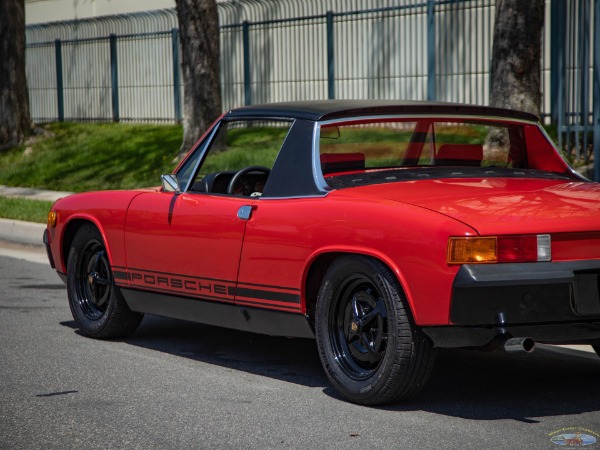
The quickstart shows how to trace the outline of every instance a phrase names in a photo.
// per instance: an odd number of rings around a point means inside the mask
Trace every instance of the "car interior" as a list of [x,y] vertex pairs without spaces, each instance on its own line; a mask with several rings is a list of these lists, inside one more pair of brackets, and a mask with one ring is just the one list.
[[[194,182],[191,189],[192,192],[198,192],[218,194],[224,194],[259,197],[262,193],[268,177],[269,171],[265,168],[254,168],[250,167],[242,169],[242,171],[223,171],[207,174],[200,180]],[[235,178],[240,172],[241,175]]]

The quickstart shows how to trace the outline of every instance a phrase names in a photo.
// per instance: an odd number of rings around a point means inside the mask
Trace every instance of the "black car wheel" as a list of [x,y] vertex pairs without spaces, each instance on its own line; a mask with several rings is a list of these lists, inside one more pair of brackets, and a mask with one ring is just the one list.
[[408,311],[404,294],[397,280],[388,268],[378,261],[363,256],[346,256],[336,260],[327,271],[321,286],[317,303],[315,328],[320,359],[330,381],[343,396],[353,402],[368,405],[392,403],[412,397],[424,386],[432,369],[435,353],[430,342],[413,324]]
[[67,268],[67,288],[70,307],[73,316],[79,328],[85,335],[96,338],[114,338],[123,337],[135,331],[144,315],[130,311],[118,288],[115,284],[103,240],[98,230],[92,225],[86,225],[78,230],[74,238],[69,252]]

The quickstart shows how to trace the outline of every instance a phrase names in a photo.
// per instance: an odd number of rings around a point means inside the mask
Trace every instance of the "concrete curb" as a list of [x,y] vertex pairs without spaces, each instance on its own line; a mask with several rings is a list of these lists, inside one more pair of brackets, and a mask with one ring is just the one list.
[[[0,241],[38,247],[43,247],[42,235],[47,225],[10,219],[4,219],[0,218]],[[23,198],[33,200],[39,200],[54,201],[72,194],[71,192],[43,190],[30,188],[18,187],[11,187],[0,185],[0,196],[4,197]]]
[[20,244],[28,245],[32,246],[43,247],[43,233],[47,225],[41,224],[9,219],[0,219],[0,240]]

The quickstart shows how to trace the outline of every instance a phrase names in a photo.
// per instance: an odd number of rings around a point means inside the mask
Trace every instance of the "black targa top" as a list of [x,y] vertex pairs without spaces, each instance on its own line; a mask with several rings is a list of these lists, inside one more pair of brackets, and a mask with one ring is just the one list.
[[538,116],[524,112],[493,107],[452,103],[413,101],[375,100],[321,100],[319,101],[303,101],[276,103],[248,106],[233,109],[226,114],[224,118],[249,118],[253,117],[268,118],[286,118],[318,121],[359,116],[392,115],[415,115],[430,114],[444,116],[465,115],[499,117],[539,122]]
[[324,196],[331,190],[317,169],[318,149],[313,149],[313,137],[315,122],[356,117],[394,115],[409,117],[413,115],[433,115],[441,117],[472,116],[520,120],[538,122],[538,117],[528,113],[499,108],[451,103],[411,101],[377,100],[321,100],[274,103],[241,107],[232,110],[225,114],[223,120],[294,120],[292,125],[274,165],[262,195],[264,199]]

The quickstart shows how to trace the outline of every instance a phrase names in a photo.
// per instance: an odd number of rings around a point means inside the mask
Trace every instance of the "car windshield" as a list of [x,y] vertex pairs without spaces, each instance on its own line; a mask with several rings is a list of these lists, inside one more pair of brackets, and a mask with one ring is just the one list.
[[[323,124],[320,129],[319,148],[322,173],[329,184],[334,187],[347,186],[348,173],[357,180],[353,185],[368,184],[384,181],[389,177],[388,181],[425,176],[445,177],[450,176],[480,176],[483,168],[488,175],[505,176],[510,173],[523,173],[523,170],[535,169],[548,170],[543,167],[537,167],[528,160],[526,126],[530,127],[541,135],[536,126],[530,124],[468,119],[451,121],[444,119],[425,118],[416,120],[396,120],[382,119]],[[406,169],[421,169],[418,174]],[[366,174],[357,179],[356,174]],[[346,178],[338,180],[341,175]]]

